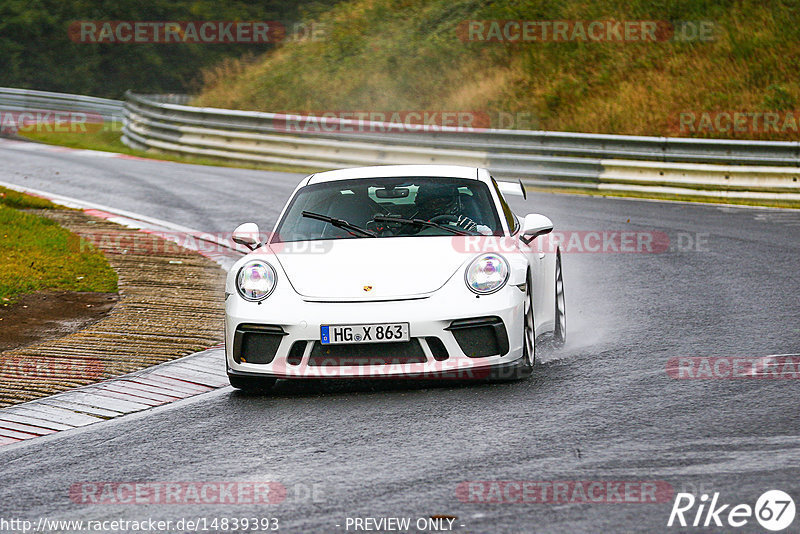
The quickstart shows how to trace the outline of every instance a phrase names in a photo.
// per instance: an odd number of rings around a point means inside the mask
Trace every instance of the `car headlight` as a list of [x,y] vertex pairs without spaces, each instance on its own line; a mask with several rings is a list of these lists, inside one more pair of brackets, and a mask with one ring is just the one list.
[[499,290],[505,285],[509,278],[510,269],[506,260],[501,256],[497,254],[485,254],[474,259],[467,269],[465,275],[465,281],[470,290],[478,294],[490,294]]
[[268,263],[258,260],[254,260],[243,265],[238,272],[236,281],[239,294],[246,300],[251,301],[260,301],[268,297],[272,292],[276,286],[277,276],[274,268]]

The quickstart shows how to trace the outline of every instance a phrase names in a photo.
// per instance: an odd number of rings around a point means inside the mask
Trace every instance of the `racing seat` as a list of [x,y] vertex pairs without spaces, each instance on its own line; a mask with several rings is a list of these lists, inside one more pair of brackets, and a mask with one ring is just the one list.
[[461,205],[461,215],[465,216],[476,222],[478,224],[483,224],[483,215],[476,200],[470,195],[464,194],[460,194],[459,198]]

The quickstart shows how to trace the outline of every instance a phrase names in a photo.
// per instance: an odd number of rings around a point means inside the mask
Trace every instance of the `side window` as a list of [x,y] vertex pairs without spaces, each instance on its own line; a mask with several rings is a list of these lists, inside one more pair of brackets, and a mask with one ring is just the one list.
[[504,217],[511,234],[515,234],[518,229],[519,224],[517,219],[508,205],[499,189],[498,185],[494,178],[491,176],[492,183],[496,193],[498,196],[503,212]]

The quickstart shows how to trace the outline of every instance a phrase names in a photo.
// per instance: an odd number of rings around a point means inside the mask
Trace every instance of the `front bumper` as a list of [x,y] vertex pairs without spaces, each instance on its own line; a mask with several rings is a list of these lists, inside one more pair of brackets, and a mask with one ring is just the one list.
[[[260,304],[246,301],[233,292],[226,299],[226,356],[228,373],[232,375],[283,378],[368,378],[391,377],[426,378],[485,378],[515,367],[522,358],[524,289],[510,284],[495,294],[477,297],[461,285],[448,283],[438,291],[422,298],[376,302],[321,302],[305,300],[289,287],[281,288]],[[355,345],[320,345],[320,329],[321,325],[396,323],[409,322],[410,346],[393,343],[372,344],[366,348]],[[496,343],[483,344],[475,329],[465,333],[463,325],[476,318],[486,319],[478,323],[484,336],[493,331]],[[243,342],[243,331],[264,332],[257,342]],[[336,359],[352,350],[357,357]]]

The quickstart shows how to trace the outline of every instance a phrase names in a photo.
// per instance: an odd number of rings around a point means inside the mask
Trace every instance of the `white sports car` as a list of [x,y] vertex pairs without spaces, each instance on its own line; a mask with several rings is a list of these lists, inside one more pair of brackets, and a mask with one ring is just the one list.
[[254,223],[243,224],[234,231],[233,240],[253,251],[233,265],[226,282],[225,344],[228,376],[233,387],[246,390],[267,389],[279,378],[443,377],[513,379],[529,376],[534,364],[537,337],[548,336],[556,346],[566,341],[566,314],[559,244],[548,238],[554,223],[543,215],[531,214],[520,220],[512,212],[502,194],[526,194],[521,183],[496,182],[486,169],[435,165],[403,165],[345,169],[314,174],[303,179],[284,208],[272,233],[265,240]]

